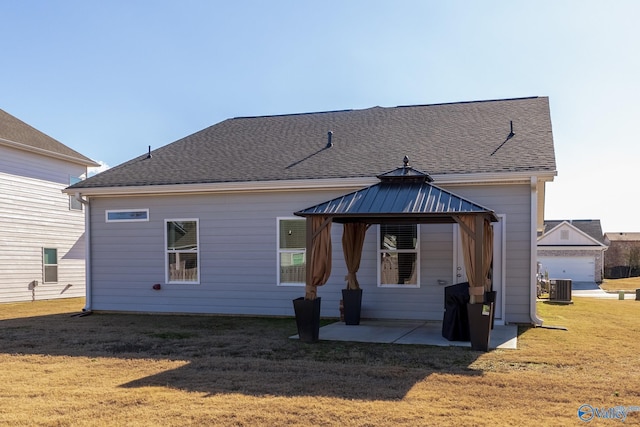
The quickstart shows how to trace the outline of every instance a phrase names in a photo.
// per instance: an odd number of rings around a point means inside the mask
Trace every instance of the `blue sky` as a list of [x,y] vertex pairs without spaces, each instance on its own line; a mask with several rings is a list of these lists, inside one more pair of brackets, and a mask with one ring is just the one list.
[[547,219],[601,219],[605,232],[640,231],[636,186],[640,155],[638,135],[640,88],[640,2],[633,0],[600,1],[580,0],[496,1],[362,0],[286,1],[140,0],[0,0],[0,108],[97,161],[113,166],[187,135],[230,117],[263,115],[535,96],[549,96],[559,176],[547,186]]

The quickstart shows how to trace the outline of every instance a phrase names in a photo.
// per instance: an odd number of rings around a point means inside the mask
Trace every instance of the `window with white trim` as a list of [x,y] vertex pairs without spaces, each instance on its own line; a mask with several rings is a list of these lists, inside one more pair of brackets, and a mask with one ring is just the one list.
[[57,248],[43,248],[43,257],[42,255],[43,263],[43,283],[54,283],[58,282],[58,265]]
[[378,282],[380,287],[419,287],[419,226],[416,224],[380,224],[379,229],[378,238],[379,242],[378,247],[379,260],[378,267]]
[[165,274],[167,283],[188,283],[195,284],[199,283],[199,228],[197,219],[167,219],[165,222]]
[[121,209],[117,210],[105,210],[105,218],[106,222],[149,222],[149,209]]
[[298,218],[278,218],[278,285],[305,285],[306,259],[306,220]]

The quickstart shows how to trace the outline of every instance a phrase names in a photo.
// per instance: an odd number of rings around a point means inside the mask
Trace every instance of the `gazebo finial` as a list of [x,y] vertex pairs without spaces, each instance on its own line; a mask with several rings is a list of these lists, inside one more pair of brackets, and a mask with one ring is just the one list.
[[404,166],[405,168],[408,167],[409,163],[409,157],[405,155],[403,159]]

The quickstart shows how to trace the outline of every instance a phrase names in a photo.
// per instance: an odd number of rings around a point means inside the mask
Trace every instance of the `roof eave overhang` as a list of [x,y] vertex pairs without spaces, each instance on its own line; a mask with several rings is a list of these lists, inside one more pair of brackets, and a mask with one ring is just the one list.
[[36,147],[31,146],[6,139],[0,138],[0,145],[6,146],[24,151],[30,152],[49,157],[89,167],[98,167],[101,165],[94,161],[89,159],[87,160],[76,157],[54,152]]
[[447,185],[476,185],[499,184],[525,184],[530,185],[531,181],[531,177],[536,177],[539,182],[552,182],[557,175],[557,171],[544,170],[546,171],[530,171],[508,172],[475,173],[463,174],[451,174],[431,175],[434,180],[434,183],[440,186]]
[[[310,190],[345,189],[358,189],[378,183],[379,179],[375,177],[357,177],[350,178],[306,179],[255,181],[175,184],[91,187],[69,188],[62,190],[66,193],[71,194],[79,193],[85,196],[125,196],[209,193],[244,192],[264,192]],[[450,174],[430,175],[438,186],[457,185],[523,184],[530,184],[532,176],[536,176],[539,181],[551,181],[558,174],[554,171],[532,171],[530,172],[487,173],[461,174]]]
[[355,189],[371,185],[380,181],[375,178],[360,178],[318,179],[283,180],[271,181],[224,182],[216,183],[201,183],[154,185],[125,186],[85,188],[68,188],[62,191],[69,194],[79,193],[85,196],[127,196],[150,195],[190,194],[207,193],[250,192],[265,192],[290,191],[316,189]]

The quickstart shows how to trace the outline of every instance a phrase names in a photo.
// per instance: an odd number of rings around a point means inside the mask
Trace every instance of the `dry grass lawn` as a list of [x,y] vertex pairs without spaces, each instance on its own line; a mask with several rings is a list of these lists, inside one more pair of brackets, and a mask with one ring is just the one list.
[[621,291],[619,290],[635,293],[636,289],[640,289],[640,277],[630,277],[632,278],[612,279],[605,279],[600,286],[603,290],[608,291]]
[[[203,316],[170,316],[97,313],[87,317],[71,317],[84,305],[81,299],[0,305],[0,425],[23,426],[204,426],[332,426],[408,426],[584,425],[577,417],[578,406],[587,403],[599,408],[640,406],[640,370],[637,363],[640,352],[640,302],[629,300],[574,298],[573,305],[555,305],[540,301],[538,308],[547,325],[565,326],[568,330],[520,327],[519,350],[497,350],[482,354],[466,348],[331,342],[306,344],[287,338],[296,332],[294,320]],[[624,425],[640,424],[640,412],[630,414]],[[592,425],[619,425],[617,420],[593,419]]]

